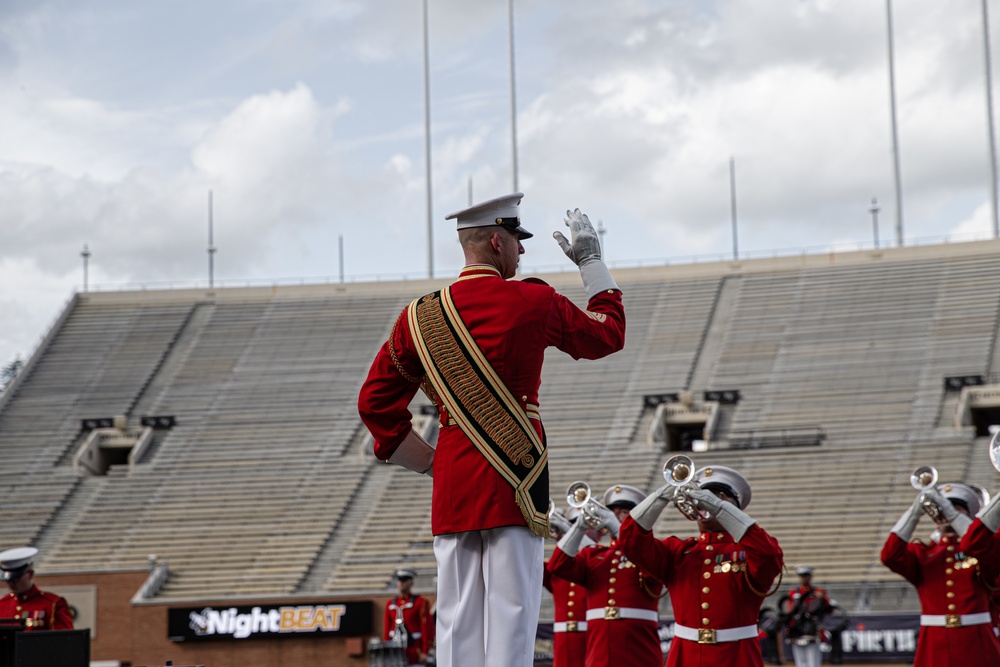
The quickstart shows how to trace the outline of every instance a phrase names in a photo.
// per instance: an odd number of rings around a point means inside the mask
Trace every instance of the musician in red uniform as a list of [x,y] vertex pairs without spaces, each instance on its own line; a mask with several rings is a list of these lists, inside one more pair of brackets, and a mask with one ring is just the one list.
[[[556,232],[558,244],[580,269],[588,304],[585,311],[538,279],[513,280],[523,248],[521,241],[532,236],[519,223],[519,193],[486,202],[455,214],[466,264],[458,279],[448,287],[415,300],[398,318],[387,341],[379,350],[359,396],[359,415],[374,437],[376,457],[434,477],[432,497],[432,528],[439,575],[437,605],[437,661],[442,667],[527,666],[532,665],[544,565],[543,537],[547,535],[548,483],[547,452],[537,405],[545,349],[552,346],[576,358],[598,359],[624,347],[625,318],[620,291],[601,258],[599,241],[590,221],[577,210],[567,213],[572,242]],[[435,450],[413,429],[408,404],[421,386],[438,407],[441,425]]]
[[[915,667],[981,666],[1000,667],[1000,642],[994,632],[990,611],[989,589],[997,579],[1000,562],[969,555],[961,549],[961,538],[969,529],[972,515],[980,509],[982,497],[978,491],[962,483],[938,484],[920,493],[894,526],[882,550],[881,559],[885,565],[915,586],[921,603],[921,624],[914,663]],[[924,498],[937,510],[937,529],[930,542],[909,541],[924,510]]]
[[383,639],[387,641],[395,639],[405,646],[408,665],[424,665],[434,639],[434,625],[428,600],[422,596],[413,594],[412,590],[416,573],[409,569],[400,569],[395,572],[398,594],[388,601],[385,608]]
[[73,630],[73,619],[68,605],[65,599],[55,594],[42,591],[34,584],[34,576],[33,561],[39,550],[32,547],[23,547],[0,552],[0,576],[6,583],[11,592],[0,599],[0,618],[6,619],[15,618],[24,619],[26,630]]
[[593,508],[601,523],[595,526],[613,537],[609,546],[600,545],[580,550],[586,527],[582,517],[560,541],[549,562],[548,569],[554,574],[581,585],[586,591],[587,650],[585,667],[662,667],[663,659],[658,632],[659,626],[658,607],[663,585],[625,555],[618,540],[620,522],[643,496],[643,492],[635,487],[620,483],[608,489],[603,496],[603,507],[598,505]]
[[[554,610],[553,637],[553,667],[584,667],[586,658],[587,629],[588,624],[585,618],[586,610],[586,589],[576,583],[551,574],[547,562],[543,578],[543,586],[552,594]],[[557,509],[550,517],[550,530],[554,539],[561,539],[574,523],[580,520],[580,511],[572,507],[563,513]],[[589,534],[582,539],[581,550],[596,543]]]
[[[960,550],[967,555],[973,557],[982,562],[1000,563],[1000,498],[1000,494],[996,494],[978,513],[968,529],[961,539]],[[996,634],[1000,634],[1000,576],[987,587],[990,597],[991,614]]]
[[625,518],[621,530],[621,543],[624,553],[639,567],[664,581],[669,591],[675,618],[675,634],[667,659],[668,667],[693,665],[714,666],[763,666],[757,623],[762,603],[783,565],[783,554],[777,542],[743,511],[751,501],[751,486],[739,472],[724,466],[711,466],[696,471],[687,494],[694,507],[710,515],[698,520],[699,536],[683,539],[671,536],[659,541],[651,531],[661,512],[672,499],[675,487],[668,484],[648,496]]
[[823,630],[822,619],[834,609],[825,590],[812,585],[813,568],[809,566],[799,566],[796,571],[801,583],[784,596],[785,604],[781,615],[786,635],[790,640],[796,667],[820,667],[822,660],[820,646]]

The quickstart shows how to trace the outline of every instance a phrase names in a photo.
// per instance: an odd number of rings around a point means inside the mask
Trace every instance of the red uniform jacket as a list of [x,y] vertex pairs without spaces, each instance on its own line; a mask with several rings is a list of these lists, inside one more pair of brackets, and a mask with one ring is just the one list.
[[426,598],[418,595],[404,596],[398,595],[387,601],[385,610],[383,640],[389,640],[396,627],[397,612],[402,615],[403,623],[410,638],[406,651],[407,659],[409,664],[415,664],[419,662],[418,651],[425,656],[433,645],[435,627],[433,618],[430,612],[430,605]]
[[[465,325],[495,371],[532,420],[541,438],[544,433],[536,411],[545,349],[552,345],[576,358],[599,359],[624,347],[625,323],[621,292],[611,289],[592,297],[585,312],[540,280],[505,281],[492,266],[466,266],[451,287],[452,298]],[[517,525],[527,525],[515,501],[515,490],[493,467],[456,425],[449,425],[447,413],[440,404],[441,424],[433,466],[432,533],[439,535]],[[405,380],[394,365],[387,341],[378,352],[359,396],[359,414],[375,440],[375,455],[387,461],[411,429],[411,414],[407,408],[419,385]],[[424,376],[405,315],[400,316],[392,335],[398,361],[412,379]]]
[[552,593],[554,605],[554,617],[555,625],[553,639],[553,667],[585,667],[587,634],[585,616],[586,608],[586,588],[550,573],[547,562],[543,578],[543,586]]
[[73,629],[73,619],[65,599],[55,594],[41,591],[37,586],[33,585],[27,592],[19,595],[12,592],[0,598],[0,618],[22,618],[26,620],[26,630],[62,630]]
[[[982,582],[981,576],[991,583],[996,579],[999,563],[976,559],[975,565],[959,548],[959,542],[956,538],[945,536],[937,544],[907,543],[891,532],[881,552],[881,560],[889,569],[899,574],[916,587],[923,615],[963,615],[990,611],[988,592]],[[1000,667],[1000,643],[993,631],[992,623],[955,628],[924,626],[920,628],[914,667],[978,666]]]
[[[1000,533],[993,533],[976,517],[962,539],[959,547],[961,552],[977,558],[981,562],[1000,563]],[[998,572],[998,579],[992,582],[987,581],[991,613],[994,626],[1000,627],[1000,572]]]
[[557,547],[549,561],[548,568],[551,573],[580,585],[586,589],[586,607],[600,616],[588,618],[586,667],[662,667],[663,659],[658,632],[658,620],[623,618],[605,620],[606,609],[617,609],[626,616],[625,610],[641,610],[656,618],[662,585],[658,580],[640,571],[639,567],[625,556],[618,542],[614,539],[609,546],[599,545],[582,550],[574,557],[569,557]]
[[[757,625],[760,609],[766,593],[783,566],[783,554],[776,540],[755,523],[738,543],[727,532],[707,533],[685,539],[671,537],[661,540],[638,525],[630,515],[624,520],[620,532],[621,543],[625,553],[641,567],[664,581],[670,593],[676,623],[691,628],[720,630]],[[666,662],[669,667],[690,665],[727,667],[733,665],[762,667],[763,663],[758,637],[715,644],[703,644],[675,637]]]

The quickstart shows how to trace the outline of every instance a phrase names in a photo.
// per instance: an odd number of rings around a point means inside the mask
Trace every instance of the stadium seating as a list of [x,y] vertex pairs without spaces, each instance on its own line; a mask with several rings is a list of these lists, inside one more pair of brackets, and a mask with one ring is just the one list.
[[[0,399],[0,450],[8,464],[0,474],[1,543],[42,546],[41,571],[81,572],[144,568],[152,554],[169,562],[170,576],[156,595],[163,599],[209,599],[318,593],[377,594],[388,590],[392,571],[403,563],[419,571],[418,590],[433,589],[434,562],[430,526],[431,480],[376,461],[356,411],[356,397],[371,360],[406,302],[443,281],[78,294],[14,387]],[[740,402],[723,408],[708,451],[691,453],[697,465],[730,465],[743,471],[755,487],[750,513],[782,543],[788,567],[809,562],[849,609],[915,603],[877,558],[886,533],[915,493],[907,479],[916,465],[933,464],[945,479],[967,479],[996,491],[1000,477],[987,463],[985,440],[954,424],[955,398],[944,391],[944,375],[997,373],[1000,276],[992,270],[997,242],[833,256],[614,271],[625,295],[628,329],[626,349],[602,361],[575,361],[557,350],[548,351],[539,401],[550,448],[551,496],[561,506],[569,483],[586,480],[598,497],[610,484],[628,483],[650,491],[660,485],[667,444],[647,437],[656,411],[643,403],[644,395],[689,391],[699,403],[704,389],[739,389]],[[134,428],[142,415],[172,415],[177,425],[156,432],[152,445],[136,463],[112,465],[106,477],[77,476],[72,457],[82,441],[81,419],[119,416]],[[818,426],[826,436],[820,444],[730,449],[730,435]],[[669,508],[655,528],[658,534],[690,535],[695,526]],[[575,274],[556,274],[545,278],[581,306],[586,300]],[[418,393],[413,409],[427,401]]]

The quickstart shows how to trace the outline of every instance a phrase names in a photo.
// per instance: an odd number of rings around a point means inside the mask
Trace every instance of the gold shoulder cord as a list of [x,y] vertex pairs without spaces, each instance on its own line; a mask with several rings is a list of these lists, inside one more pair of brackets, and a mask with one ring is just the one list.
[[659,599],[663,597],[668,593],[668,589],[663,585],[663,591],[659,594],[655,594],[651,591],[649,586],[646,581],[641,570],[638,571],[639,581],[640,585],[645,593],[650,597],[655,599]]
[[777,592],[781,585],[783,578],[784,567],[779,571],[779,575],[777,580],[770,592],[762,593],[754,587],[750,580],[748,572],[748,568],[744,568],[743,572],[746,583],[752,592],[759,597],[766,598],[771,596]]
[[992,593],[996,593],[1000,590],[1000,586],[993,586],[989,583],[986,580],[982,575],[980,568],[977,562],[976,569],[976,574],[979,581],[988,592]]
[[394,365],[397,370],[403,378],[409,382],[414,384],[421,383],[421,379],[413,377],[403,367],[398,358],[394,345],[394,339],[395,335],[401,315],[397,319],[394,324],[388,340],[389,352]]
[[438,397],[425,374],[423,378],[417,378],[409,374],[403,367],[398,358],[394,345],[394,338],[399,321],[402,316],[401,314],[395,322],[387,342],[389,349],[391,359],[398,373],[407,381],[414,384],[419,384],[421,389],[430,401],[435,404],[439,403]]

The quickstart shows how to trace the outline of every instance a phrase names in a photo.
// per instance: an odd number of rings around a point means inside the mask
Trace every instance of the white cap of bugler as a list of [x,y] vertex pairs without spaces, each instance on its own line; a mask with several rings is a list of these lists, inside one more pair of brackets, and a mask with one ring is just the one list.
[[457,219],[457,230],[499,225],[517,234],[519,240],[529,239],[534,235],[520,226],[519,207],[520,201],[523,197],[523,193],[518,192],[488,200],[465,209],[446,216],[445,220]]

